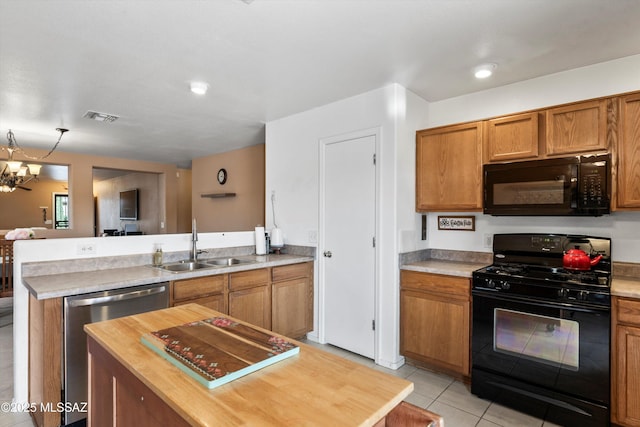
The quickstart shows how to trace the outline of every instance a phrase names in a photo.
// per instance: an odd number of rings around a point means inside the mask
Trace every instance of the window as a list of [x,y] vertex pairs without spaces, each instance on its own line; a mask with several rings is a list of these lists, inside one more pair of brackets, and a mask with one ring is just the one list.
[[54,229],[69,229],[69,197],[67,193],[53,193],[54,203]]

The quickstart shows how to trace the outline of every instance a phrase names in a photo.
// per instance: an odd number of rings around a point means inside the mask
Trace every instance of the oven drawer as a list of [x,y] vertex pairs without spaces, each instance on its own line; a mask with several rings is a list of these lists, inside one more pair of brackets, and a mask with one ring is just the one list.
[[616,311],[617,319],[618,323],[622,323],[640,326],[640,300],[633,300],[629,299],[617,298]]

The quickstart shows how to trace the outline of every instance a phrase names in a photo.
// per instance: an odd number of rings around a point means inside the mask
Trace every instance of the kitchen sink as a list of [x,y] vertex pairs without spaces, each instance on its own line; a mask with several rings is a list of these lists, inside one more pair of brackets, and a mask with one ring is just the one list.
[[226,258],[219,258],[207,260],[203,261],[209,264],[215,266],[230,266],[234,265],[255,262],[252,260],[247,260],[230,257]]
[[212,268],[212,265],[201,262],[183,261],[168,264],[164,264],[157,267],[162,269],[174,272],[179,272],[190,271],[208,268]]

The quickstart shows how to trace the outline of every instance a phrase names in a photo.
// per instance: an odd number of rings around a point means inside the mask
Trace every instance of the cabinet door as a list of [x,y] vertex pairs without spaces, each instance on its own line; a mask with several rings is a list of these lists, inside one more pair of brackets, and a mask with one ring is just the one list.
[[265,285],[233,292],[229,292],[229,304],[228,302],[229,315],[257,326],[267,329],[271,329],[271,302],[269,286]]
[[313,312],[312,308],[313,300],[313,290],[309,279],[305,277],[302,278],[273,283],[272,288],[272,330],[277,333],[293,338],[298,338],[302,336],[313,329]]
[[465,124],[418,131],[416,135],[416,211],[476,211],[482,209],[482,121]]
[[517,160],[532,159],[538,157],[539,151],[538,116],[538,112],[533,112],[495,119],[487,121],[486,156],[486,160],[490,162],[499,162],[511,160]]
[[578,103],[546,110],[546,150],[548,155],[562,155],[598,151],[606,151],[608,147],[606,135],[607,129],[607,101],[603,99]]
[[401,354],[406,356],[464,376],[469,376],[470,343],[469,324],[470,301],[458,300],[410,290],[401,290],[400,340]]
[[130,426],[143,427],[149,427],[163,425],[179,427],[190,425],[180,415],[171,408],[154,392],[144,384],[94,340],[89,337],[88,342],[88,362],[89,375],[88,398],[89,403],[88,424],[95,427],[126,427]]
[[618,149],[617,192],[617,207],[622,208],[640,208],[640,168],[640,93],[636,93],[622,98],[621,102],[619,126],[620,126]]
[[640,327],[624,326],[618,325],[616,328],[616,362],[617,368],[613,378],[614,385],[616,392],[617,418],[616,422],[628,426],[640,426]]

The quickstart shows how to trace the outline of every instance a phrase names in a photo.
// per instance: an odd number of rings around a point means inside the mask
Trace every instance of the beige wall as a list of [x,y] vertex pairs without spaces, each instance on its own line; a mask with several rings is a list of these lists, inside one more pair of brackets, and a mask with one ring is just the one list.
[[47,220],[53,220],[52,193],[66,193],[67,182],[52,181],[39,180],[41,181],[28,183],[28,187],[33,191],[18,189],[11,193],[0,193],[0,230],[7,230],[18,228],[38,227],[53,228],[53,223],[45,224],[43,220],[43,213],[40,207],[47,206]]
[[177,214],[177,232],[180,233],[191,232],[192,206],[192,171],[189,169],[180,169],[177,171],[178,185]]
[[[108,168],[155,173],[159,174],[159,203],[161,207],[159,213],[159,220],[165,223],[165,228],[160,230],[159,233],[177,233],[177,210],[178,190],[177,167],[173,165],[117,158],[96,156],[56,151],[42,163],[69,165],[70,224],[72,228],[68,230],[47,230],[45,237],[88,237],[94,235],[93,167]],[[47,153],[43,150],[29,149],[28,153],[32,156],[40,156]],[[12,203],[9,199],[2,198],[2,209]],[[15,155],[16,160],[25,160],[19,156]],[[17,191],[8,195],[13,196]]]
[[[96,199],[97,218],[96,223],[99,236],[105,229],[123,230],[126,223],[136,223],[138,230],[148,234],[160,234],[160,219],[159,215],[162,208],[159,199],[159,175],[154,173],[145,173],[135,172],[94,183],[94,195]],[[121,220],[119,216],[120,212],[120,191],[138,189],[138,211],[139,217],[138,221],[130,220]]]
[[[198,230],[204,232],[233,231],[240,231],[253,230],[256,225],[264,225],[265,203],[265,146],[263,144],[192,160],[192,207],[193,215],[197,220]],[[204,198],[200,195],[211,193],[236,193],[236,197],[222,198]],[[220,185],[217,180],[217,172],[222,168],[226,169],[228,176],[227,181],[224,185]]]

